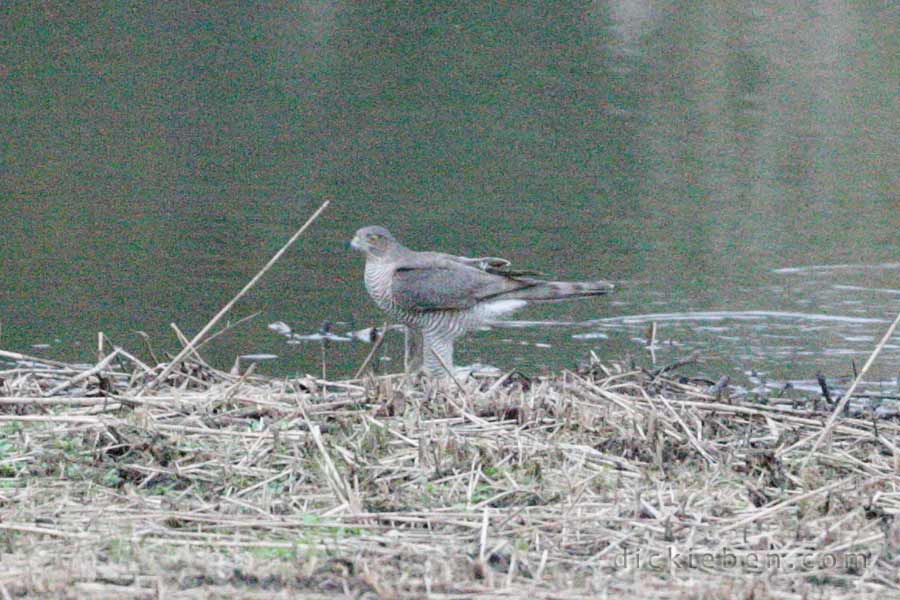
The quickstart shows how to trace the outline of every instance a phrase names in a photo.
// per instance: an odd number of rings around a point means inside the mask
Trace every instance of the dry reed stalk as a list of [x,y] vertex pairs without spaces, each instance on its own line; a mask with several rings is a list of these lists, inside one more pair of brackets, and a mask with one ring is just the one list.
[[260,270],[190,341],[166,366],[158,376],[149,384],[149,388],[156,388],[188,354],[192,352],[195,346],[235,304],[241,298],[246,294],[305,231],[329,205],[331,201],[325,201],[309,218],[304,224]]
[[82,372],[77,375],[47,391],[44,396],[53,396],[58,394],[64,390],[90,377],[99,373],[104,369],[108,367],[112,362],[120,353],[119,349],[115,349],[114,351],[101,360],[94,366],[87,370]]
[[249,321],[261,314],[261,311],[257,311],[239,319],[233,323],[228,323],[219,330],[210,335],[205,339],[194,346],[198,351],[217,338],[238,327],[244,323]]
[[829,436],[834,426],[839,414],[844,410],[858,385],[886,344],[889,341],[900,322],[900,314],[899,312],[880,341],[870,355],[851,385],[842,397],[835,407],[826,424],[822,431],[818,433],[812,447],[803,462],[803,467],[807,464],[812,455],[818,450],[819,446],[826,437]]
[[433,349],[430,350],[436,359],[437,359],[447,375],[449,377],[464,396],[467,395],[467,391],[456,377],[444,359]]
[[0,357],[10,359],[19,362],[26,362],[56,367],[71,368],[70,364],[63,362],[46,359],[23,354],[22,353],[0,350]]

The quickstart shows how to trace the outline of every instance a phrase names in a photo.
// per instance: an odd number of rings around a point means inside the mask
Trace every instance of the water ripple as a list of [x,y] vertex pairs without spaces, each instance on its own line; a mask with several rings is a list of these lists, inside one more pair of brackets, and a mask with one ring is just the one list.
[[735,320],[762,320],[771,318],[780,319],[797,319],[801,320],[859,324],[887,323],[889,320],[878,318],[795,312],[754,310],[752,311],[707,311],[676,313],[657,313],[603,318],[584,322],[580,324],[586,326],[610,323],[636,324],[665,321],[712,321]]

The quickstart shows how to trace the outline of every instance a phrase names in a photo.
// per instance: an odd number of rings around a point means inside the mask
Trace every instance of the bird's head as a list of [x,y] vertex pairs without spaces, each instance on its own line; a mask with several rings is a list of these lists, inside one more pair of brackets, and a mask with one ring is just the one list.
[[372,256],[381,257],[388,254],[399,245],[397,241],[387,229],[379,226],[367,226],[358,230],[350,243],[353,248]]

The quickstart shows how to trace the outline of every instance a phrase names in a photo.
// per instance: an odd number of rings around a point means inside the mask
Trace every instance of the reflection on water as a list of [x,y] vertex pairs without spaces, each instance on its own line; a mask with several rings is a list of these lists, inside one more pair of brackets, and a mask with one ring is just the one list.
[[[146,331],[157,349],[176,349],[169,322],[195,333],[250,278],[323,198],[335,199],[330,210],[237,308],[234,320],[258,310],[261,316],[218,339],[205,353],[223,367],[240,354],[280,354],[258,368],[283,374],[319,371],[320,342],[289,345],[266,325],[285,320],[295,332],[317,333],[323,321],[347,321],[346,332],[383,323],[362,289],[360,258],[345,247],[357,227],[379,222],[411,246],[471,255],[505,254],[516,263],[570,279],[605,277],[621,284],[610,299],[529,308],[518,319],[557,325],[478,333],[463,341],[459,359],[534,370],[569,366],[589,352],[647,362],[646,323],[634,315],[657,315],[660,362],[700,348],[703,370],[807,379],[818,370],[843,374],[870,349],[900,308],[896,134],[896,90],[890,9],[884,3],[827,1],[789,3],[604,1],[525,5],[476,2],[364,3],[312,0],[285,5],[212,7],[20,4],[9,8],[3,25],[7,51],[0,67],[0,115],[4,142],[0,164],[0,346],[84,360],[98,330],[132,349],[144,346],[136,331]],[[357,342],[324,348],[330,373],[353,373],[369,348]],[[899,351],[890,344],[872,373],[884,379],[896,378]]]
[[[863,264],[818,265],[814,266],[794,267],[775,269],[774,272],[779,273],[802,273],[809,272],[859,270],[900,269],[900,263],[882,263],[869,265]],[[847,289],[867,289],[853,286],[841,286]],[[889,290],[893,292],[899,292],[896,290]]]

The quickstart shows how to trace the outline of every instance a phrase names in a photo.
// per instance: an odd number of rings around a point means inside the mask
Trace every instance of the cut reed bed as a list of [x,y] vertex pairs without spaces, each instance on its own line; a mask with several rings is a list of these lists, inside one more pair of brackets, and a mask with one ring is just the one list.
[[227,374],[209,367],[196,354],[176,368],[149,366],[118,348],[94,365],[71,365],[4,352],[0,381],[0,598],[287,598],[291,597],[452,598],[882,598],[897,594],[900,579],[900,425],[893,419],[839,417],[819,441],[833,409],[798,395],[775,402],[708,381],[678,376],[674,369],[653,371],[597,362],[549,378],[529,379],[517,373],[446,383],[392,375],[337,382]]

